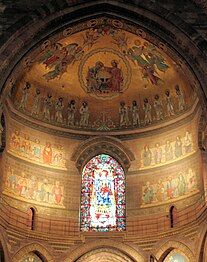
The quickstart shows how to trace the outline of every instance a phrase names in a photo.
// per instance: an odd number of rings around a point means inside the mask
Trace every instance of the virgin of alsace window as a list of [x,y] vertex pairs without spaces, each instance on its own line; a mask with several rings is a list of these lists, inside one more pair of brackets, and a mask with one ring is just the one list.
[[98,231],[102,232],[109,231],[125,231],[125,176],[123,168],[121,166],[115,159],[108,155],[101,154],[91,159],[85,166],[82,172],[81,206],[81,231]]

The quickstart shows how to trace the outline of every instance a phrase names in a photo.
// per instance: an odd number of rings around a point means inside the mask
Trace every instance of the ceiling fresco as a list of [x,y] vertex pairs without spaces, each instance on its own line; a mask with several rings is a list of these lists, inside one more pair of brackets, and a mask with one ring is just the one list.
[[75,129],[82,128],[103,131],[138,128],[174,118],[188,110],[195,101],[195,95],[192,80],[184,69],[179,66],[165,45],[142,30],[126,23],[108,18],[98,18],[66,29],[48,39],[31,52],[21,64],[23,68],[16,83],[16,87],[12,92],[12,99],[17,109],[34,118],[57,125]]

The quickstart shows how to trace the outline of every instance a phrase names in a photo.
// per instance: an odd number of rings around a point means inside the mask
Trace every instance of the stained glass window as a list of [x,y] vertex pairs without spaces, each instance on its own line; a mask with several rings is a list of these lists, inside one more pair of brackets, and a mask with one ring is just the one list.
[[105,154],[101,154],[91,159],[85,166],[82,172],[81,206],[81,230],[84,231],[115,231],[113,230],[121,231],[125,230],[125,178],[124,171],[120,164],[116,160],[110,156]]

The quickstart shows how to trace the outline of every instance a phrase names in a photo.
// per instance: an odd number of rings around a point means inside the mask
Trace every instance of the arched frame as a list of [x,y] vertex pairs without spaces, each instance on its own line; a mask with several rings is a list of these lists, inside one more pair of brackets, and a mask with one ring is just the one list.
[[[35,44],[47,37],[62,26],[69,29],[70,24],[78,20],[87,18],[92,19],[95,15],[106,14],[111,14],[117,17],[118,20],[121,17],[134,23],[150,31],[161,39],[166,39],[171,48],[176,50],[178,54],[182,55],[182,59],[188,63],[189,67],[191,67],[196,75],[197,79],[201,79],[200,83],[203,88],[199,90],[200,93],[205,91],[205,74],[204,74],[206,66],[205,58],[202,59],[201,51],[193,44],[194,36],[191,34],[187,35],[183,32],[183,28],[179,29],[180,25],[180,20],[173,17],[168,17],[169,22],[166,22],[162,15],[164,11],[161,7],[156,11],[156,5],[146,6],[151,9],[149,11],[141,6],[133,6],[122,3],[124,2],[116,3],[114,2],[106,4],[106,1],[100,0],[93,3],[89,3],[82,6],[79,5],[75,7],[68,7],[55,14],[51,12],[46,16],[44,10],[37,19],[29,19],[29,27],[25,22],[20,31],[16,28],[16,33],[7,42],[2,50],[2,71],[0,83],[0,88],[2,88],[14,67],[32,47]],[[190,33],[192,28],[183,21],[182,21],[188,29]],[[196,63],[195,61],[197,57],[201,58],[201,63]],[[12,76],[8,81],[12,86]],[[51,29],[50,23],[53,23],[53,29]],[[24,62],[29,64],[29,60]],[[49,8],[45,7],[49,10],[54,10]],[[64,26],[62,22],[62,21],[64,21]],[[202,95],[200,97],[202,100]]]
[[[82,178],[82,172],[87,164],[93,158],[102,154],[107,155],[114,159],[120,166],[123,170],[124,180],[125,180],[126,180],[126,176],[129,166],[130,168],[131,161],[135,160],[135,158],[132,152],[119,141],[118,139],[109,137],[105,136],[107,137],[97,137],[90,139],[85,142],[81,143],[76,149],[72,156],[71,160],[75,161],[78,171]],[[80,196],[80,220],[81,222],[83,210],[82,205],[82,196]],[[125,218],[126,208],[126,202],[124,205],[124,216]],[[124,195],[124,203],[125,201],[125,193]],[[83,230],[83,228],[81,225],[81,229]],[[125,189],[125,184],[124,185],[124,191]],[[88,201],[88,198],[85,200]]]
[[74,161],[79,172],[81,174],[82,170],[88,161],[97,155],[102,154],[107,154],[114,158],[121,165],[124,170],[125,174],[127,174],[127,172],[130,166],[131,162],[135,160],[135,157],[131,150],[124,146],[119,139],[111,137],[105,136],[101,137],[97,137],[89,139],[85,142],[81,143],[76,149],[73,154],[71,158],[72,161]]
[[113,240],[107,239],[101,239],[98,241],[90,241],[77,247],[70,251],[70,253],[66,254],[64,262],[73,262],[75,261],[85,254],[93,250],[104,247],[107,247],[111,249],[115,248],[116,249],[125,254],[134,261],[145,262],[147,261],[147,255],[144,251],[137,247],[131,246],[121,242]]
[[46,247],[39,243],[30,243],[26,245],[25,245],[18,250],[14,255],[12,258],[12,261],[19,262],[21,262],[21,259],[25,256],[31,252],[38,253],[43,260],[45,262],[55,262],[55,260],[52,255],[52,251],[48,250]]
[[182,254],[187,257],[190,262],[195,262],[197,261],[194,253],[191,249],[185,242],[185,240],[177,239],[178,240],[170,239],[165,239],[165,240],[159,243],[157,243],[157,248],[155,247],[153,254],[157,260],[159,262],[163,262],[164,260],[173,250],[180,251],[181,253]]

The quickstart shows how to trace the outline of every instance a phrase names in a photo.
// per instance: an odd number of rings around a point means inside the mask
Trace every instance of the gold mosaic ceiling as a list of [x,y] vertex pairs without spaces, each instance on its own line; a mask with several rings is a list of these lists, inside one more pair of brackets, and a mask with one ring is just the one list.
[[[18,80],[16,89],[13,96],[13,101],[17,109],[37,119],[58,125],[76,129],[81,128],[103,131],[125,129],[138,128],[176,117],[190,108],[195,98],[192,87],[192,80],[186,70],[178,65],[178,59],[168,49],[165,45],[142,30],[124,22],[111,19],[98,18],[66,29],[47,40],[32,51],[22,64],[23,70]],[[73,115],[69,115],[73,108]],[[85,120],[83,115],[85,113]]]

